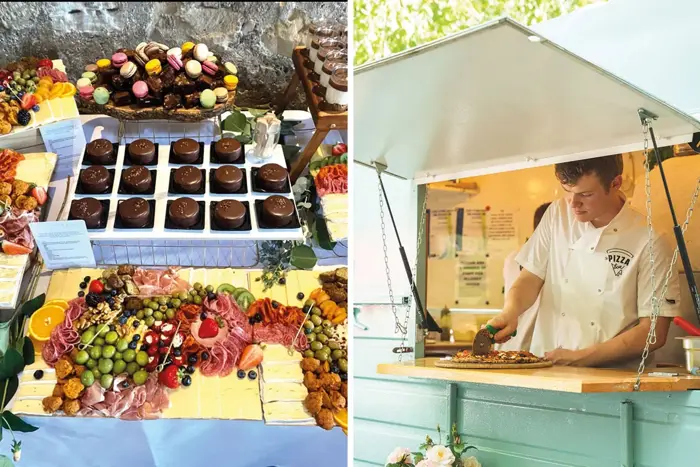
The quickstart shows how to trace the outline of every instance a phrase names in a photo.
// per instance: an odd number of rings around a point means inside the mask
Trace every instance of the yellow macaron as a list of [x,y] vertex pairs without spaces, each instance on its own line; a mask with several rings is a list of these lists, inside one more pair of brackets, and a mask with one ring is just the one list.
[[192,42],[185,42],[181,47],[182,53],[185,54],[192,50],[194,48],[195,44]]
[[149,61],[148,61],[145,66],[146,72],[150,75],[156,75],[161,73],[162,69],[160,61],[157,59],[153,59]]
[[96,64],[100,70],[105,70],[111,67],[111,60],[107,59],[101,59],[96,62]]
[[239,80],[237,79],[239,78],[234,75],[226,75],[223,80],[224,82],[224,86],[225,86],[227,90],[232,91],[236,89]]

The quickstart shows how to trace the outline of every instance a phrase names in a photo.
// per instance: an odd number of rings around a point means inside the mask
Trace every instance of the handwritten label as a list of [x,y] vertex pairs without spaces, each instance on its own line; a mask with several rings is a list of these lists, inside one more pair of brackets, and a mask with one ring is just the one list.
[[83,220],[70,220],[72,221],[30,223],[29,225],[40,252],[48,269],[63,269],[80,267],[95,268],[96,262],[85,224]]
[[70,119],[40,127],[40,131],[47,151],[58,154],[58,162],[52,180],[61,180],[75,175],[80,156],[85,147],[86,142],[81,123],[79,119]]

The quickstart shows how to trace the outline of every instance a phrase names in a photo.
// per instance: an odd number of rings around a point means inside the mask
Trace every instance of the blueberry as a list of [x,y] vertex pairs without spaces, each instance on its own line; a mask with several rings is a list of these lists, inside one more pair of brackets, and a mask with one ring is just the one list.
[[272,306],[275,310],[276,309],[279,307],[279,303],[275,301],[272,301]]
[[33,375],[35,379],[37,379],[38,380],[43,378],[44,374],[45,373],[41,370],[36,370]]
[[140,334],[136,334],[134,335],[132,340],[137,342],[138,341],[139,341],[141,337]]
[[193,354],[188,357],[188,362],[192,364],[193,364],[197,363],[198,359],[196,354]]
[[205,320],[207,318],[207,314],[206,312],[202,312],[200,315],[200,318],[201,320]]
[[119,292],[115,289],[114,288],[111,292],[112,297],[113,296],[116,296],[118,293]]
[[248,373],[248,378],[251,380],[255,380],[257,376],[257,375],[256,371],[252,370],[251,369]]
[[201,353],[201,360],[204,361],[205,361],[209,359],[209,356],[208,352],[205,351]]
[[40,106],[37,104],[38,105],[33,106],[32,110],[35,112],[38,112],[40,110]]
[[164,340],[159,340],[158,345],[158,347],[166,347],[167,345]]
[[138,328],[140,325],[140,321],[136,320],[134,321],[133,322],[133,326],[134,328]]
[[180,349],[174,349],[173,351],[173,355],[176,357],[180,357],[182,353]]
[[185,386],[190,386],[192,381],[190,375],[185,375],[182,380],[182,385]]
[[346,382],[348,378],[347,373],[341,373],[340,375],[341,381]]
[[130,310],[126,310],[123,312],[123,316],[125,316],[127,318],[131,316],[132,315]]
[[122,325],[126,324],[127,318],[126,316],[121,316],[118,321]]
[[138,343],[134,341],[133,341],[129,343],[128,348],[134,350],[138,347]]
[[143,344],[140,349],[142,351],[147,351],[148,347],[148,345],[147,344]]
[[82,291],[79,291],[77,295],[79,296],[77,297],[83,297],[85,296],[85,292],[81,290]]
[[179,367],[179,371],[185,373],[186,371],[186,369],[187,367],[183,365]]
[[116,326],[112,324],[112,326],[111,324],[109,328],[110,330],[111,331],[116,331]]
[[79,284],[79,286],[82,290],[83,289],[87,288],[87,284],[84,282],[83,282]]
[[278,282],[281,285],[285,285],[286,283],[286,279],[285,277],[281,277]]
[[299,292],[297,295],[297,299],[299,300],[303,300],[305,296],[303,292]]
[[186,373],[191,374],[193,374],[195,371],[195,367],[191,365],[190,365],[186,367]]
[[213,300],[215,300],[217,298],[215,293],[211,292],[209,292],[207,296],[210,301]]
[[256,320],[252,317],[249,318],[249,323],[250,325],[254,325],[256,322]]
[[91,281],[91,277],[89,276],[85,276],[84,278],[84,282],[87,283],[89,283]]
[[1,93],[4,89],[4,87],[0,85],[0,91]]
[[242,379],[246,377],[246,372],[243,370],[238,370],[237,375],[239,379]]
[[173,357],[169,356],[165,359],[164,364],[166,366],[171,365],[173,363],[172,358]]

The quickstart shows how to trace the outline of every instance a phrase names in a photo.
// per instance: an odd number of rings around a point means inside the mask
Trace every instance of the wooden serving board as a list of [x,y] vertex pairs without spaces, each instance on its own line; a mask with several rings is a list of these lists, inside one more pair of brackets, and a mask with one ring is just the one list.
[[519,369],[542,368],[550,367],[554,364],[550,361],[546,361],[534,363],[462,363],[445,360],[438,360],[434,362],[436,367],[456,369]]

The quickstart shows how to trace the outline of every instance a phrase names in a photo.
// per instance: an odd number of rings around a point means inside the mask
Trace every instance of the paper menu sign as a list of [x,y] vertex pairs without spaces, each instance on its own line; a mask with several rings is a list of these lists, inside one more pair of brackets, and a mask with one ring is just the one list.
[[61,180],[75,175],[80,156],[85,147],[86,143],[80,119],[70,119],[43,126],[39,128],[47,151],[58,154],[58,162],[52,180]]
[[62,269],[83,267],[90,268],[96,268],[96,262],[85,224],[82,220],[29,223],[33,236],[48,269]]

